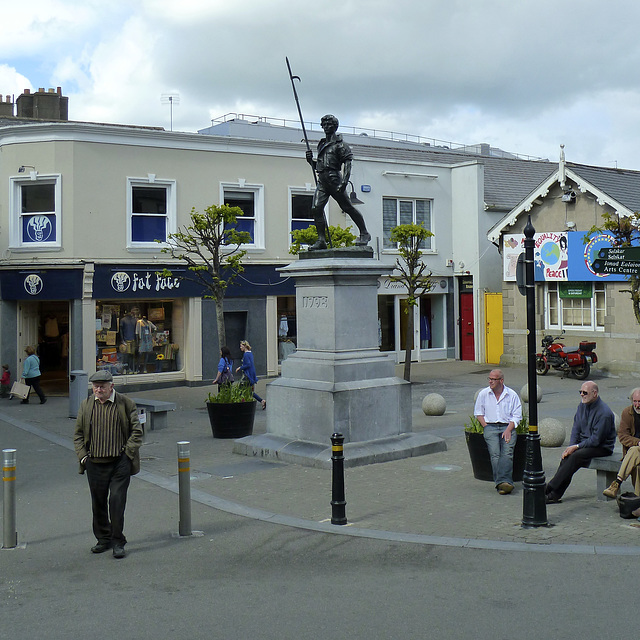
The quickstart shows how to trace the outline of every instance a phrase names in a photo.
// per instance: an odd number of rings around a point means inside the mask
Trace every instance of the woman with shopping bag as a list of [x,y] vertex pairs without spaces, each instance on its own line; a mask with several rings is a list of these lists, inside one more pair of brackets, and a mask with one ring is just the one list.
[[[44,404],[47,400],[41,388],[40,383],[41,372],[40,371],[40,359],[35,353],[35,349],[28,345],[25,349],[25,353],[27,353],[27,357],[24,362],[23,371],[23,377],[26,385],[33,388],[34,390],[40,398],[40,404]],[[23,404],[29,404],[29,397],[27,393],[27,397],[20,402]]]

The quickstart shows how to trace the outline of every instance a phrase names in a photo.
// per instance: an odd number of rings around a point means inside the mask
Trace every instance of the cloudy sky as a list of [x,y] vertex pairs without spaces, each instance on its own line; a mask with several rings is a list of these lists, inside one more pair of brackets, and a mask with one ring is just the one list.
[[69,101],[69,119],[170,127],[170,106],[162,104],[162,95],[178,94],[180,103],[173,108],[173,130],[194,131],[209,126],[211,120],[230,112],[279,118],[298,118],[284,56],[302,81],[297,84],[305,121],[318,122],[324,113],[335,113],[343,125],[393,131],[464,144],[486,142],[509,151],[557,160],[560,144],[565,144],[567,161],[640,170],[640,3],[636,0],[345,0],[179,0],[32,0],[3,5],[0,29],[0,94],[18,96],[23,90],[61,86]]

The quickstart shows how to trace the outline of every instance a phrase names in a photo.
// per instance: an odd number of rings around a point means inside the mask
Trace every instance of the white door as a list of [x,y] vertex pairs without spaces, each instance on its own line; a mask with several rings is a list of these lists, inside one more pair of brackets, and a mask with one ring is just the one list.
[[37,302],[24,301],[19,304],[18,333],[18,355],[20,368],[16,377],[21,377],[22,371],[22,365],[26,356],[24,351],[27,346],[31,346],[37,350],[39,335],[39,324],[40,320]]

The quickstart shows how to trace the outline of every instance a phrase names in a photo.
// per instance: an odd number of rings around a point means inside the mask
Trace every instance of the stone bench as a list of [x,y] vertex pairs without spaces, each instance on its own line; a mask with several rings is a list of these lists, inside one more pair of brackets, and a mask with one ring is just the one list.
[[167,415],[169,411],[175,411],[177,407],[176,403],[157,400],[137,398],[132,398],[138,409],[144,409],[147,419],[147,424],[144,429],[157,430],[168,427],[168,419]]
[[608,501],[612,499],[603,495],[603,491],[615,480],[621,464],[622,453],[621,449],[616,448],[611,456],[599,457],[593,458],[587,468],[596,470],[597,501]]

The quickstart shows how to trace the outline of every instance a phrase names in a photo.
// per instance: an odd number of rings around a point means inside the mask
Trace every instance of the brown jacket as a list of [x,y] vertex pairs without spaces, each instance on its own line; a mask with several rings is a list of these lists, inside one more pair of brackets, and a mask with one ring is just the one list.
[[[132,462],[132,476],[140,472],[140,462],[139,449],[142,443],[143,431],[139,421],[135,402],[123,394],[116,392],[115,397],[120,423],[126,440],[125,452]],[[90,424],[95,397],[91,395],[81,403],[78,413],[74,437],[74,444],[76,453],[80,461],[88,454],[87,447],[90,436]],[[85,470],[81,462],[78,473],[83,474]]]
[[618,438],[623,447],[623,456],[625,455],[630,447],[640,444],[640,439],[634,435],[635,431],[633,404],[622,411],[620,423],[618,430]]

